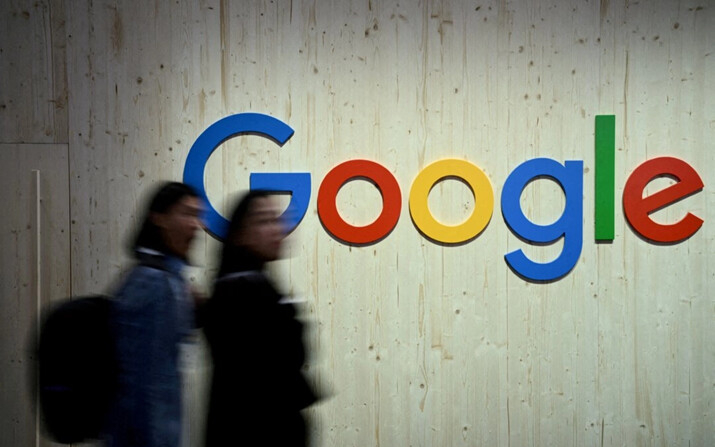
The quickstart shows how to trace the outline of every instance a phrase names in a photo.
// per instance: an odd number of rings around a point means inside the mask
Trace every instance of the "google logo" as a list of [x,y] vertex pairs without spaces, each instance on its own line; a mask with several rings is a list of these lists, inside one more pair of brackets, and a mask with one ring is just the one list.
[[[563,249],[556,259],[542,264],[531,260],[520,249],[505,254],[506,263],[518,274],[533,281],[553,281],[566,275],[576,264],[581,253],[583,241],[583,160],[568,160],[563,163],[547,158],[535,158],[521,163],[507,177],[501,193],[501,207],[504,220],[514,234],[529,242],[541,244],[555,243],[563,237]],[[417,175],[412,184],[409,195],[409,210],[414,224],[424,236],[436,242],[447,244],[465,243],[481,234],[490,222],[494,206],[494,191],[488,176],[476,165],[463,159],[442,159],[426,166]],[[324,228],[336,238],[348,244],[363,245],[376,243],[389,235],[401,216],[402,194],[398,182],[389,170],[380,164],[370,160],[352,159],[335,166],[324,177],[318,190],[317,209]],[[625,183],[622,202],[625,216],[632,228],[646,239],[661,243],[677,243],[693,235],[703,225],[703,220],[689,212],[676,223],[663,224],[654,221],[649,214],[700,191],[704,186],[699,174],[687,163],[674,157],[659,157],[645,161],[634,169]],[[288,125],[269,115],[253,113],[241,113],[226,117],[209,126],[197,139],[189,151],[184,170],[184,182],[196,188],[207,204],[204,220],[207,230],[217,238],[224,237],[228,223],[211,205],[206,193],[204,182],[206,164],[213,151],[229,138],[244,134],[253,134],[268,138],[282,146],[295,133]],[[597,115],[595,123],[596,168],[595,173],[595,239],[605,241],[614,239],[615,195],[615,115]],[[311,192],[311,173],[250,173],[250,188],[290,194],[292,198],[283,216],[290,232],[300,223],[308,208]],[[339,189],[353,178],[372,181],[381,193],[383,203],[382,210],[375,221],[365,226],[353,226],[342,218],[337,210],[336,199]],[[448,178],[460,178],[471,190],[475,198],[474,210],[465,221],[456,225],[447,225],[434,218],[428,206],[429,192],[436,183]],[[521,192],[531,182],[542,178],[552,179],[561,187],[565,196],[564,210],[556,221],[547,225],[536,224],[525,216],[520,205]],[[645,188],[653,180],[660,177],[669,177],[677,182],[645,197]]]

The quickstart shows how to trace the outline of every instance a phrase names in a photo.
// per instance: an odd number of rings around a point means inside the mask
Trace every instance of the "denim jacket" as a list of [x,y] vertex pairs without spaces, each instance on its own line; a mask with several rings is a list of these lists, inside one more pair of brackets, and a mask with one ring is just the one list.
[[107,444],[112,447],[138,446],[151,447],[175,447],[179,445],[181,433],[181,379],[179,371],[179,346],[184,336],[188,335],[193,327],[193,308],[186,283],[180,274],[186,263],[178,258],[167,256],[160,258],[161,268],[145,264],[140,253],[140,263],[132,269],[115,294],[112,323],[116,338],[117,357],[119,364],[119,385],[116,403],[110,413],[107,432]]

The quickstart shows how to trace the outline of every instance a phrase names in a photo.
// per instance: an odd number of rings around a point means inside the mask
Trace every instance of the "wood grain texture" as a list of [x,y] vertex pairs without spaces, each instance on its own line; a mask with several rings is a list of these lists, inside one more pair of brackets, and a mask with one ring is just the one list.
[[[66,142],[69,147],[72,283],[74,293],[107,290],[127,262],[125,242],[140,220],[138,210],[148,189],[161,179],[181,179],[186,155],[198,135],[219,118],[247,111],[269,114],[289,124],[296,133],[283,147],[251,134],[222,143],[207,164],[206,187],[214,207],[226,214],[252,172],[311,172],[311,206],[274,271],[286,292],[307,298],[301,313],[308,323],[312,357],[307,371],[332,397],[310,411],[316,445],[374,446],[573,445],[715,445],[712,415],[715,404],[715,326],[713,249],[715,210],[712,145],[715,136],[714,63],[715,5],[698,0],[616,1],[348,1],[238,2],[227,0],[148,2],[124,0],[64,4],[66,49],[53,48],[53,57],[65,60],[68,93]],[[561,280],[546,284],[525,281],[508,268],[503,255],[518,248],[540,263],[557,257],[563,244],[528,245],[509,230],[501,214],[500,199],[505,179],[521,162],[538,157],[584,161],[583,249],[576,267]],[[448,247],[423,238],[409,217],[409,188],[418,172],[433,161],[450,157],[469,160],[487,173],[495,192],[495,208],[489,226],[469,243]],[[367,246],[349,246],[336,241],[322,228],[315,203],[321,180],[337,163],[365,157],[383,164],[395,175],[402,192],[402,215],[396,227],[382,242]],[[658,222],[674,222],[690,211],[706,221],[696,235],[676,245],[656,245],[641,238],[625,221],[621,197],[626,179],[642,162],[665,154],[690,162],[705,182],[703,191],[653,214]],[[616,114],[616,236],[612,243],[594,242],[594,121],[597,114]],[[355,179],[338,193],[338,209],[349,223],[366,224],[380,212],[379,194],[371,183]],[[556,183],[539,179],[525,188],[520,203],[527,217],[545,225],[561,215],[565,199]],[[430,209],[441,220],[460,223],[474,208],[474,199],[464,184],[448,178],[430,192]],[[202,234],[192,252],[196,265],[189,274],[196,287],[208,292],[216,264],[218,242]],[[198,359],[187,383],[192,418],[201,416],[207,364]],[[41,143],[44,126],[2,119],[3,129],[22,128],[14,133]],[[3,45],[2,62],[19,61],[21,41],[13,33]],[[191,419],[190,445],[200,444],[200,420]],[[0,87],[20,84],[18,76],[2,77]],[[647,188],[650,194],[672,180],[659,179]],[[36,68],[31,83],[47,92]],[[35,36],[32,44],[46,49],[47,41]],[[32,92],[33,102],[48,95]]]
[[[0,161],[4,171],[0,179],[0,187],[7,196],[6,207],[0,218],[0,232],[2,251],[0,258],[0,359],[0,406],[3,416],[0,420],[0,445],[34,445],[38,434],[34,410],[33,389],[33,376],[34,356],[31,352],[39,312],[53,300],[69,296],[70,261],[69,256],[69,191],[67,145],[14,145],[0,144]],[[40,437],[38,445],[53,445]]]
[[68,137],[66,60],[65,53],[66,39],[64,0],[10,0],[3,2],[0,11],[0,143],[66,143]]

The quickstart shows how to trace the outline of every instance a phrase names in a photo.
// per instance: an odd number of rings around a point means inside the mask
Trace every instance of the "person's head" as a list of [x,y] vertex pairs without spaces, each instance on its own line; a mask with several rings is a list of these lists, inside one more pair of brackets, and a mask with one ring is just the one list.
[[200,216],[202,209],[200,198],[194,189],[185,184],[176,182],[168,182],[161,185],[152,196],[144,216],[142,225],[135,239],[132,247],[134,251],[141,247],[176,256],[182,259],[186,259],[191,243],[195,235],[196,230],[201,227]]
[[282,242],[285,236],[285,229],[275,199],[270,192],[253,190],[246,193],[239,201],[232,213],[225,243],[245,249],[262,261],[267,262],[279,259]]

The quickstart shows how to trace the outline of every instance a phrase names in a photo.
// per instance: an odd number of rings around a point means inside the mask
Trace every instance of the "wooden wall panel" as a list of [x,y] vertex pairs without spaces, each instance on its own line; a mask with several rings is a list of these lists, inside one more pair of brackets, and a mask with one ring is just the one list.
[[7,197],[5,210],[0,219],[0,236],[3,249],[0,258],[0,359],[0,445],[51,445],[38,437],[33,398],[33,362],[30,353],[39,310],[53,300],[69,296],[70,261],[69,256],[69,204],[67,145],[13,145],[1,144],[0,149],[0,164],[3,168],[3,174],[0,178],[0,187]]
[[[271,114],[295,128],[295,134],[282,148],[255,136],[242,136],[223,144],[207,164],[207,189],[214,205],[224,213],[255,170],[311,172],[313,185],[310,208],[276,271],[286,291],[305,297],[304,315],[311,324],[312,375],[334,395],[311,412],[315,439],[326,445],[711,445],[715,438],[710,416],[715,403],[712,288],[713,192],[713,54],[715,7],[693,0],[640,2],[530,1],[430,1],[234,2],[229,0],[175,3],[126,1],[72,2],[66,12],[72,231],[73,288],[78,293],[107,288],[127,261],[122,247],[138,219],[136,209],[148,187],[161,179],[180,179],[186,154],[196,137],[213,122],[230,114],[249,111]],[[530,246],[508,231],[499,202],[504,182],[513,168],[534,157],[584,160],[584,237],[580,261],[566,277],[546,285],[526,281],[507,268],[502,255],[518,248],[541,262],[557,257],[562,245]],[[407,200],[414,176],[427,164],[445,157],[465,158],[483,169],[493,185],[496,201],[490,225],[477,238],[461,246],[444,246],[423,238],[410,219]],[[320,181],[332,167],[350,158],[368,158],[384,164],[398,179],[403,198],[401,219],[390,236],[371,246],[347,246],[328,235],[317,217],[316,198]],[[640,163],[659,155],[673,155],[693,165],[705,182],[705,190],[655,215],[671,223],[690,210],[706,221],[698,233],[678,245],[657,245],[642,239],[625,221],[620,203],[625,180]],[[594,116],[616,114],[616,238],[611,244],[594,242]],[[520,202],[527,216],[544,224],[559,217],[565,201],[553,182],[539,180],[527,187]],[[469,214],[475,201],[460,183],[448,179],[432,190],[430,202],[435,215],[456,223]],[[338,195],[339,209],[349,221],[366,223],[378,213],[377,193],[369,183],[356,180]],[[214,269],[217,243],[204,235],[195,248],[194,282],[206,291]]]
[[65,49],[66,43],[64,5],[63,0],[43,0],[39,1],[17,0],[7,0],[0,7],[0,92],[0,143],[66,143],[68,130],[67,113],[67,90]]

